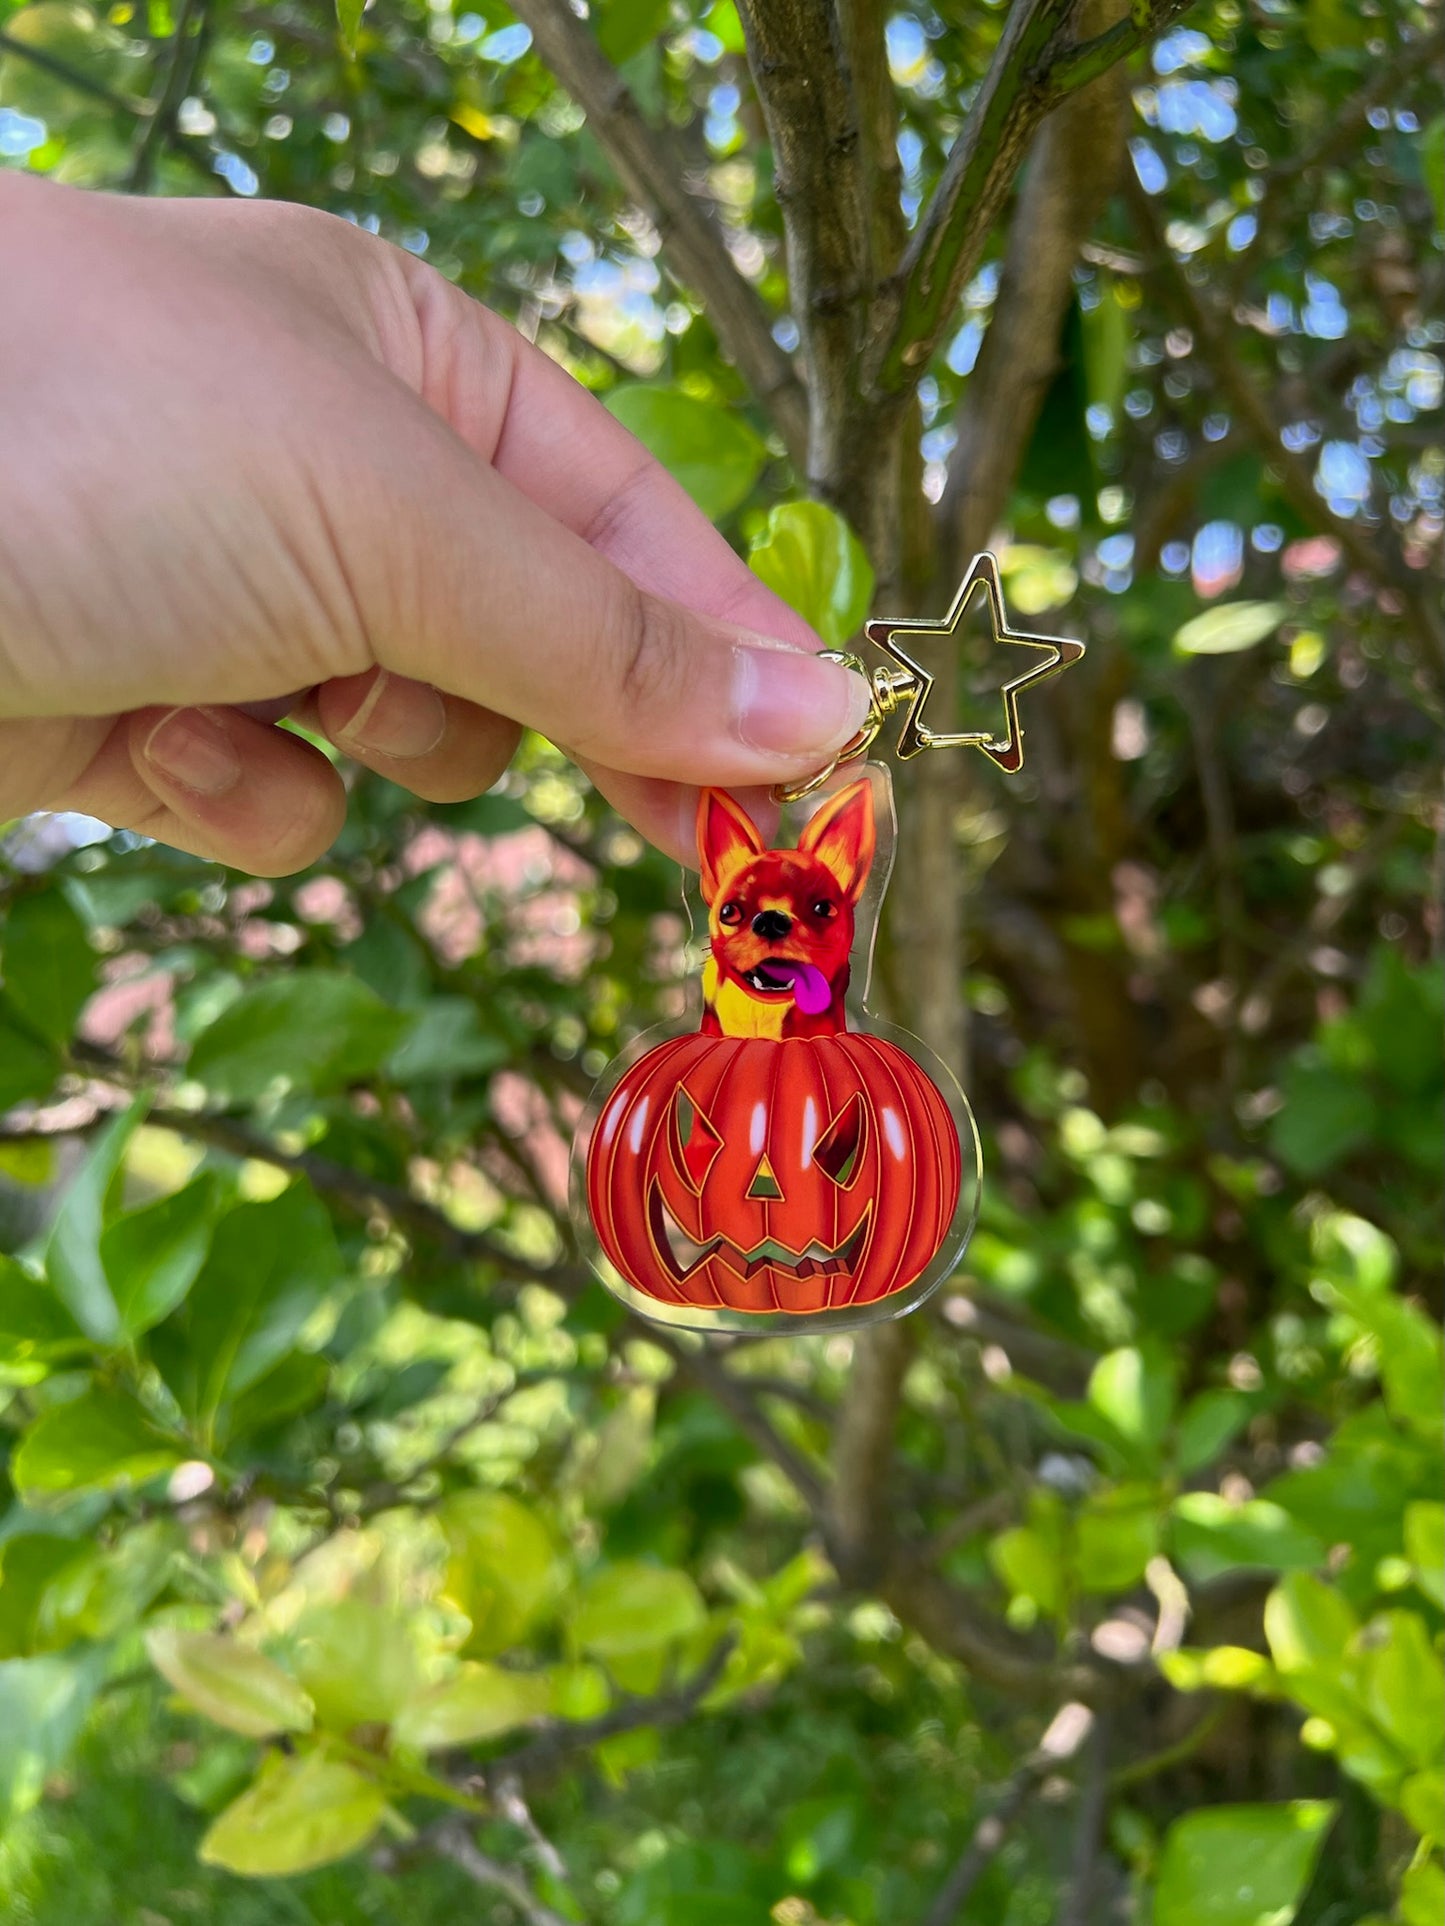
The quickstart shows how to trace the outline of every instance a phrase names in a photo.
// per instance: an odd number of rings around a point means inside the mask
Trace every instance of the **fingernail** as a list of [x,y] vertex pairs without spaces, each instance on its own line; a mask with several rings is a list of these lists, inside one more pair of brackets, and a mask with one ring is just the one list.
[[242,762],[221,719],[214,712],[200,708],[175,708],[160,718],[146,739],[143,750],[144,759],[167,779],[201,796],[217,797],[234,787],[242,776]]
[[765,754],[799,758],[825,756],[844,746],[860,729],[869,711],[870,692],[866,681],[854,672],[798,650],[743,645],[735,649],[734,722],[739,738],[748,746]]
[[379,755],[398,760],[417,759],[437,749],[446,730],[447,716],[444,702],[437,690],[426,684],[393,677],[385,670],[377,672],[354,714],[345,725],[333,733],[338,745],[357,753]]

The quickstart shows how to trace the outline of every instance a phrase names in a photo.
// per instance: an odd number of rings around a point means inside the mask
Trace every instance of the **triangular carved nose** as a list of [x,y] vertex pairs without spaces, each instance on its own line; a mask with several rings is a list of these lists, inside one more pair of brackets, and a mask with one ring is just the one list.
[[782,1200],[783,1193],[765,1153],[761,1158],[745,1193],[750,1199],[771,1200]]

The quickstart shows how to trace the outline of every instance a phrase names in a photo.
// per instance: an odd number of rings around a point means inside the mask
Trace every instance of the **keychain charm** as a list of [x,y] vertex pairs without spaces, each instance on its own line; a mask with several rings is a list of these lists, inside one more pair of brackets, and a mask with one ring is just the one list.
[[[897,751],[903,759],[934,747],[976,747],[1009,772],[1023,764],[1018,693],[1058,673],[1084,652],[1078,641],[1016,633],[1008,625],[994,556],[977,556],[943,621],[872,619],[864,634],[896,664],[872,675],[873,702],[865,726],[824,771],[773,794],[785,808],[807,805],[793,846],[769,847],[748,814],[722,790],[702,790],[697,819],[701,907],[707,934],[699,1018],[686,1031],[642,1036],[612,1064],[583,1113],[574,1150],[573,1219],[603,1283],[648,1318],[698,1329],[839,1328],[905,1314],[955,1268],[974,1225],[982,1176],[977,1132],[967,1100],[949,1070],[917,1039],[872,1018],[865,1001],[876,921],[891,865],[894,819],[888,770],[871,762],[849,780],[845,767],[865,757],[887,719],[908,704]],[[902,649],[900,637],[952,637],[978,590],[986,593],[995,638],[1042,651],[1045,659],[1003,687],[1004,730],[941,734],[924,722],[933,679]],[[863,672],[857,657],[825,652]]]

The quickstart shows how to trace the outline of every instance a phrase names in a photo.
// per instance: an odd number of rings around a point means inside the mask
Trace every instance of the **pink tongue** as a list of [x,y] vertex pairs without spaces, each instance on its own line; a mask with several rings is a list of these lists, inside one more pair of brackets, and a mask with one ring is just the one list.
[[791,966],[794,971],[793,992],[795,1003],[802,1012],[809,1015],[822,1014],[831,1004],[831,993],[828,980],[820,970],[811,964],[802,963]]

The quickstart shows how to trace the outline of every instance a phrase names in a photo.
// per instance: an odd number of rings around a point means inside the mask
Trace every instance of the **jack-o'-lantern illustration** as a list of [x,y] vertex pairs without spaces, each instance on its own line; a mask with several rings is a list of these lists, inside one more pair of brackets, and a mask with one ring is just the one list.
[[704,791],[699,806],[699,847],[710,940],[701,1031],[657,1044],[623,1071],[595,1119],[586,1153],[586,1201],[601,1250],[629,1286],[655,1304],[743,1313],[811,1314],[879,1303],[917,1283],[945,1245],[958,1207],[963,1173],[958,1125],[936,1084],[907,1051],[884,1036],[847,1030],[845,1010],[856,910],[875,850],[873,789],[865,777],[831,797],[805,825],[796,849],[768,849],[747,814],[722,792]]

